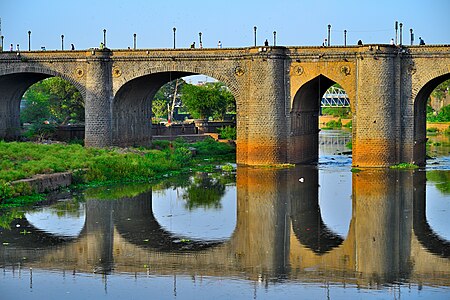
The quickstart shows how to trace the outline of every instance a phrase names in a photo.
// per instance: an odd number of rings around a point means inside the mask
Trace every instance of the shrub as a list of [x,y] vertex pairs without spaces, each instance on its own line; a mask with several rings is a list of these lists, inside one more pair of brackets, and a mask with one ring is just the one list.
[[237,135],[236,134],[236,127],[226,126],[224,127],[218,128],[218,130],[220,138],[225,139],[232,140],[236,140]]

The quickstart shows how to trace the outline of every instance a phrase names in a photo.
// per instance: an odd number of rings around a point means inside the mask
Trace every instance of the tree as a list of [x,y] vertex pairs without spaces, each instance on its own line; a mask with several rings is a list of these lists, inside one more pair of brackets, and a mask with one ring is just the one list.
[[235,101],[233,95],[223,83],[219,82],[215,82],[199,86],[188,84],[184,85],[182,89],[182,95],[181,99],[183,104],[194,118],[198,118],[205,119],[211,117],[215,119],[223,119],[227,109],[231,110],[235,110]]
[[163,85],[157,92],[154,97],[152,101],[152,112],[154,117],[161,118],[166,118],[168,115],[168,107],[172,107],[172,102],[174,98],[175,89],[178,80],[177,93],[175,96],[175,105],[177,106],[181,105],[181,93],[182,87],[187,83],[182,79],[178,79],[169,82]]
[[53,77],[39,82],[30,87],[24,95],[25,101],[25,107],[21,113],[21,121],[32,123],[39,122],[44,119],[61,124],[84,122],[85,117],[84,112],[84,102],[79,91],[69,82],[59,77]]

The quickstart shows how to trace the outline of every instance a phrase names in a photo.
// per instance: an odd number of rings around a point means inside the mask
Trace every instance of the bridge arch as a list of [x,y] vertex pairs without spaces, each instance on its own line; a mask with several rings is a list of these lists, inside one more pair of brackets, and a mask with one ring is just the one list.
[[10,140],[17,139],[20,135],[20,102],[23,96],[30,86],[38,82],[51,77],[59,77],[73,84],[80,92],[84,100],[86,94],[84,85],[78,81],[73,77],[66,74],[46,67],[30,65],[26,65],[15,68],[0,68],[0,137]]
[[[329,88],[337,82],[322,74],[320,74],[301,85],[292,99],[290,114],[290,136],[291,142],[288,151],[291,163],[303,163],[314,162],[318,160],[319,130],[319,119],[322,97]],[[350,101],[351,108],[353,109],[352,101]]]
[[442,71],[436,71],[429,75],[426,82],[418,89],[417,93],[413,93],[414,109],[414,137],[413,160],[414,163],[420,166],[424,166],[426,163],[426,109],[427,101],[433,91],[437,86],[445,81],[450,79],[450,72],[442,74]]
[[159,68],[154,68],[132,72],[126,78],[120,78],[114,86],[114,97],[112,109],[113,145],[123,146],[136,144],[143,145],[148,145],[151,141],[152,100],[157,91],[165,84],[182,77],[203,74],[223,82],[230,90],[238,104],[239,95],[237,85],[235,81],[224,75],[219,72],[211,71],[204,72],[199,68],[178,68],[163,67]]

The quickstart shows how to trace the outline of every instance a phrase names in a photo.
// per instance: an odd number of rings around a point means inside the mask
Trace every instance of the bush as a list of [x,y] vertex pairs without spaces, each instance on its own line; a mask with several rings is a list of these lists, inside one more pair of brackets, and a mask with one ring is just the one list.
[[26,137],[31,138],[35,138],[39,140],[49,139],[56,132],[57,126],[54,124],[48,123],[45,121],[41,121],[31,124],[31,125],[28,129],[28,130],[25,134]]
[[338,129],[342,128],[342,124],[341,119],[338,119],[338,121],[332,120],[326,123],[326,126],[322,129]]
[[218,128],[219,136],[221,139],[236,140],[237,135],[236,134],[236,127],[226,126],[224,127]]

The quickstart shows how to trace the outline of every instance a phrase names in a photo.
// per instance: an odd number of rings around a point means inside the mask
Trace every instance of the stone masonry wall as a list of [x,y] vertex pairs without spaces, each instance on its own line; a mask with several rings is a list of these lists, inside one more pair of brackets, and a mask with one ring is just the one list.
[[[148,124],[150,101],[154,89],[168,81],[174,75],[173,79],[191,74],[204,74],[225,82],[237,100],[237,160],[239,164],[259,165],[298,162],[293,158],[302,157],[297,152],[309,153],[317,148],[317,144],[313,138],[294,145],[290,139],[291,129],[296,127],[290,122],[304,121],[291,118],[296,93],[306,83],[321,76],[338,83],[346,90],[350,98],[353,117],[353,165],[363,167],[383,167],[402,162],[424,161],[424,148],[416,145],[425,138],[423,104],[433,88],[446,79],[450,79],[450,53],[448,45],[418,46],[399,48],[386,45],[366,45],[345,47],[281,47],[218,49],[109,50],[61,51],[24,51],[18,54],[14,52],[0,52],[0,139],[18,137],[19,115],[19,102],[27,88],[36,82],[51,76],[58,76],[69,81],[77,87],[85,99],[86,117],[85,145],[102,147],[117,144],[129,145],[135,142],[147,143],[151,134]],[[129,84],[136,79],[143,81],[156,79],[160,80],[145,91],[144,84]],[[134,104],[130,106],[128,91],[134,89]],[[118,107],[114,100],[119,93],[124,101]]]

